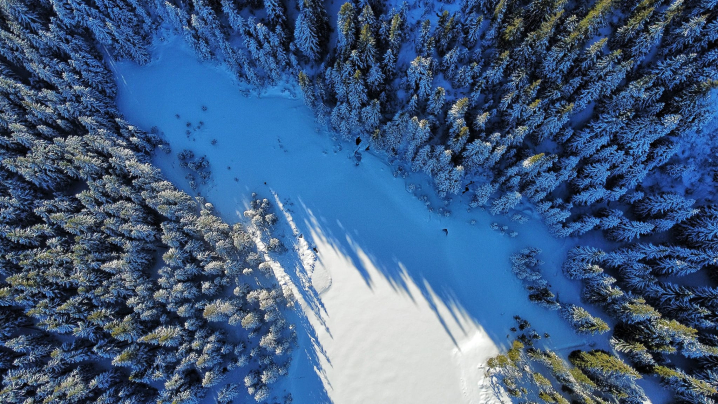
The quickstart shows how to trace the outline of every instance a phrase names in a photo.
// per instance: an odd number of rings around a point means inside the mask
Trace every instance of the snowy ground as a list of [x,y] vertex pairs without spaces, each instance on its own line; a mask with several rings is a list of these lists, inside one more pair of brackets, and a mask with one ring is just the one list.
[[[172,154],[158,153],[155,162],[171,181],[191,193],[175,154],[186,148],[209,158],[212,170],[211,182],[199,190],[227,222],[236,223],[254,191],[282,208],[287,220],[282,226],[291,251],[277,258],[301,298],[296,320],[300,322],[299,349],[284,387],[292,393],[295,403],[483,403],[498,402],[483,376],[485,359],[507,349],[509,328],[515,325],[512,315],[519,314],[528,319],[537,330],[552,334],[546,343],[563,355],[593,340],[575,335],[556,314],[531,304],[523,287],[510,271],[509,255],[528,245],[543,248],[544,272],[563,301],[577,303],[576,288],[560,275],[560,265],[573,242],[553,239],[535,219],[522,225],[478,211],[466,212],[456,200],[446,208],[454,212],[449,218],[429,211],[423,202],[406,190],[407,180],[393,177],[392,168],[366,151],[359,167],[348,156],[354,152],[353,145],[343,144],[343,150],[325,134],[318,133],[310,111],[288,92],[276,90],[259,98],[243,96],[224,70],[200,62],[176,40],[157,48],[153,64],[142,68],[126,62],[114,65],[120,88],[117,104],[129,121],[147,130],[157,125],[172,146]],[[505,237],[488,227],[494,221],[519,232],[516,238]],[[414,194],[429,194],[429,187],[415,178],[411,180],[424,188]]]

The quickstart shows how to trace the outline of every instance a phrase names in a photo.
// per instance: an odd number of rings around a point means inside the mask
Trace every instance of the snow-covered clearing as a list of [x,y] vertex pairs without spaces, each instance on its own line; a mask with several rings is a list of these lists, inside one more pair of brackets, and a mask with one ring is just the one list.
[[[523,287],[510,271],[509,255],[528,245],[542,248],[543,272],[563,301],[578,303],[577,289],[560,275],[560,265],[572,241],[553,239],[539,222],[532,220],[522,225],[475,210],[467,212],[457,199],[446,208],[454,212],[448,217],[427,211],[426,205],[405,189],[407,180],[393,177],[391,167],[366,151],[359,167],[349,157],[356,148],[343,142],[343,151],[327,135],[318,133],[310,111],[289,93],[277,90],[259,98],[243,96],[234,82],[222,69],[198,61],[177,39],[156,49],[152,65],[141,67],[128,63],[115,64],[120,89],[117,104],[129,121],[147,130],[156,125],[171,144],[172,154],[158,153],[154,161],[170,180],[192,194],[175,154],[187,148],[198,156],[207,155],[213,173],[209,183],[198,189],[228,223],[238,222],[253,192],[271,200],[283,222],[284,241],[291,251],[275,257],[298,294],[301,308],[292,320],[299,321],[299,346],[288,378],[283,387],[291,391],[295,403],[486,403],[498,401],[483,376],[485,359],[506,349],[515,313],[527,318],[537,330],[552,334],[546,343],[564,355],[594,339],[576,336],[557,314],[531,304]],[[519,232],[516,238],[505,237],[488,227],[494,221]],[[429,194],[429,184],[419,183],[423,189],[415,194]]]

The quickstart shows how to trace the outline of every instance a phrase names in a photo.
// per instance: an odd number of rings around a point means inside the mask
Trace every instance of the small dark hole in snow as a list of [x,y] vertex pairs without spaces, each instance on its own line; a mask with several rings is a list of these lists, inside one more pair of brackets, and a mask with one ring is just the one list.
[[356,140],[356,145],[358,146],[361,142],[361,138],[359,137],[357,137]]

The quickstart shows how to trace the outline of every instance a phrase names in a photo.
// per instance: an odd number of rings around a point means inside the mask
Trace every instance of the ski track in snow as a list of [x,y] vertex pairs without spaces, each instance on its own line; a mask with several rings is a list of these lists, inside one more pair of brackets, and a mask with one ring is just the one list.
[[[576,336],[557,314],[531,304],[522,285],[510,271],[509,255],[529,245],[542,248],[543,274],[566,301],[578,303],[577,286],[561,276],[559,268],[572,241],[553,239],[536,219],[522,226],[480,211],[466,212],[466,203],[457,199],[447,207],[455,212],[449,218],[428,212],[425,204],[405,190],[405,179],[393,177],[391,168],[380,159],[366,152],[359,168],[348,158],[354,147],[339,151],[326,134],[318,134],[312,114],[300,101],[275,90],[270,97],[245,97],[224,70],[198,61],[177,39],[156,48],[153,63],[142,68],[124,61],[113,66],[125,84],[119,87],[118,106],[129,121],[145,130],[157,125],[174,150],[169,154],[158,151],[154,161],[168,179],[194,196],[183,176],[188,172],[178,168],[176,154],[186,148],[208,157],[213,174],[209,184],[200,187],[201,195],[214,205],[217,213],[230,224],[241,220],[253,192],[271,201],[285,229],[283,242],[289,251],[283,254],[267,253],[280,283],[292,289],[297,299],[296,319],[299,343],[289,375],[274,390],[288,389],[297,403],[376,403],[399,404],[489,403],[510,402],[496,397],[493,385],[484,378],[486,359],[508,348],[515,313],[529,320],[540,333],[549,332],[552,338],[541,341],[551,347],[586,347],[587,338]],[[493,221],[508,225],[521,234],[511,239],[488,228]]]

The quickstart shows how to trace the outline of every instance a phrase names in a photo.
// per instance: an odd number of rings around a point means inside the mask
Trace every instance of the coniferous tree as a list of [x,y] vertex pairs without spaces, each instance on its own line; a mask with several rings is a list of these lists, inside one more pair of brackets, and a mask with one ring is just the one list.
[[327,34],[328,36],[328,18],[322,3],[315,0],[305,0],[300,3],[300,12],[296,22],[294,35],[298,47],[310,60],[315,61],[321,59],[320,53],[324,50]]

